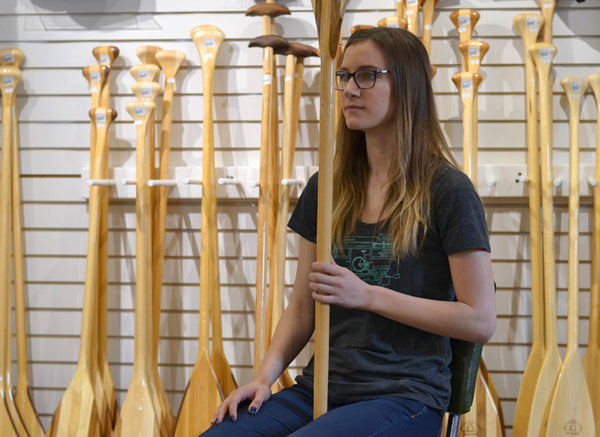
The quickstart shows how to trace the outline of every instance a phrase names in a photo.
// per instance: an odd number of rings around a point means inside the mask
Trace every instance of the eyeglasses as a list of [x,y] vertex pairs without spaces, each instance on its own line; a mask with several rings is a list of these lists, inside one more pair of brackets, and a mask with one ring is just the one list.
[[336,79],[335,89],[342,92],[348,84],[351,78],[353,78],[356,84],[359,89],[369,89],[375,86],[377,76],[380,74],[387,74],[391,72],[388,70],[383,70],[376,69],[372,70],[358,70],[353,73],[350,73],[346,71],[338,71],[335,73]]

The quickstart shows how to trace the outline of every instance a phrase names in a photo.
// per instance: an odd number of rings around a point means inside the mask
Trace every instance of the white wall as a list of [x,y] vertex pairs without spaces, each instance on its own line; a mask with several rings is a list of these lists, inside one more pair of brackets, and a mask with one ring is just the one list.
[[[243,15],[254,2],[239,0],[206,1],[160,0],[106,0],[102,2],[71,2],[64,0],[3,0],[0,4],[0,48],[19,47],[26,55],[18,98],[20,124],[30,378],[34,402],[46,427],[74,371],[79,347],[88,220],[83,168],[89,165],[89,91],[80,69],[96,62],[91,50],[98,45],[114,44],[122,51],[112,71],[113,105],[120,115],[111,130],[111,167],[118,169],[135,166],[135,128],[124,106],[132,100],[130,66],[137,64],[136,49],[145,44],[184,51],[189,60],[177,77],[171,162],[174,167],[201,167],[202,123],[202,77],[198,53],[188,34],[193,26],[212,23],[222,29],[227,38],[218,55],[215,79],[215,134],[217,166],[257,169],[259,160],[262,51],[247,48],[248,40],[261,34],[261,20]],[[460,162],[462,142],[461,103],[450,77],[460,69],[458,35],[448,15],[458,8],[474,8],[482,14],[473,36],[489,43],[490,49],[481,67],[485,78],[480,88],[479,139],[480,188],[486,202],[497,285],[498,326],[491,343],[484,348],[484,358],[500,394],[508,429],[512,423],[520,379],[526,363],[531,339],[527,187],[513,181],[527,167],[523,46],[511,20],[519,13],[540,11],[535,0],[442,0],[437,8],[433,30],[432,61],[439,68],[434,81],[443,127]],[[168,212],[160,351],[160,372],[175,413],[197,355],[200,218],[199,191],[174,190]],[[247,186],[242,197],[234,189],[222,190],[219,207],[220,253],[225,351],[239,383],[248,382],[251,376],[256,240],[256,195]],[[109,359],[121,404],[131,376],[133,352],[135,257],[135,207],[128,190],[122,188],[114,191],[110,209],[109,334]],[[563,176],[568,162],[568,121],[565,98],[558,80],[567,75],[583,77],[600,70],[600,1],[558,1],[554,22],[554,42],[559,51],[555,60],[554,111],[555,163]],[[309,59],[305,75],[296,163],[302,168],[317,165],[318,62]],[[567,241],[566,175],[556,200],[558,307],[559,341],[563,352],[566,339]],[[581,351],[587,343],[589,304],[591,231],[591,189],[583,183],[581,222]],[[284,1],[293,14],[276,19],[278,33],[292,40],[317,46],[314,18],[308,0]],[[394,14],[395,0],[350,0],[342,30],[345,38],[353,24],[376,24],[378,19]],[[596,106],[592,95],[585,97],[581,118],[581,171],[589,176],[595,158]],[[287,284],[293,281],[296,238],[289,234]],[[488,178],[496,180],[495,188],[484,185]],[[304,353],[293,370],[308,359]]]

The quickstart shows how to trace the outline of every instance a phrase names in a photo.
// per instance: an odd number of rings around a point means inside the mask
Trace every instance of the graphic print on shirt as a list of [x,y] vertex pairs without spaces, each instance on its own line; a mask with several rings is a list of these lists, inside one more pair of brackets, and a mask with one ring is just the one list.
[[340,252],[335,245],[332,248],[332,256],[341,263],[345,263],[361,280],[373,285],[389,286],[391,281],[400,278],[399,267],[398,263],[391,263],[392,258],[392,247],[387,233],[380,233],[375,236],[355,236],[344,237],[342,240],[343,253]]

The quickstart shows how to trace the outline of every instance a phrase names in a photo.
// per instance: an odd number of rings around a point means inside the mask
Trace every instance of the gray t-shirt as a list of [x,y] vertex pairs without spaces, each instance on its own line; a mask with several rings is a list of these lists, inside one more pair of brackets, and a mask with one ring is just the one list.
[[[436,410],[446,411],[450,395],[450,371],[451,351],[449,338],[420,330],[367,311],[343,308],[332,304],[330,311],[329,386],[329,402],[335,406],[373,398],[388,396],[417,400]],[[359,223],[353,234],[343,238],[343,255],[333,246],[332,255],[336,263],[351,270],[365,282],[414,296],[447,301],[456,300],[448,260],[449,255],[469,249],[490,250],[483,205],[472,184],[465,174],[443,162],[438,168],[432,181],[430,224],[420,255],[407,257],[399,262],[391,256],[391,244],[384,225]],[[307,240],[316,242],[318,177],[316,173],[310,178],[290,218],[289,227]],[[312,358],[297,379],[299,384],[312,389],[314,370]]]

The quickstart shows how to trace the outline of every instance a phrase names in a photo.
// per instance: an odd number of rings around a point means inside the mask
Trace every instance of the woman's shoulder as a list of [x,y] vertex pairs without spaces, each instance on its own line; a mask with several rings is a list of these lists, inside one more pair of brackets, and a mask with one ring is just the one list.
[[448,162],[442,161],[437,166],[433,176],[432,185],[432,191],[444,191],[460,189],[465,189],[474,190],[474,186],[468,176],[462,171]]

